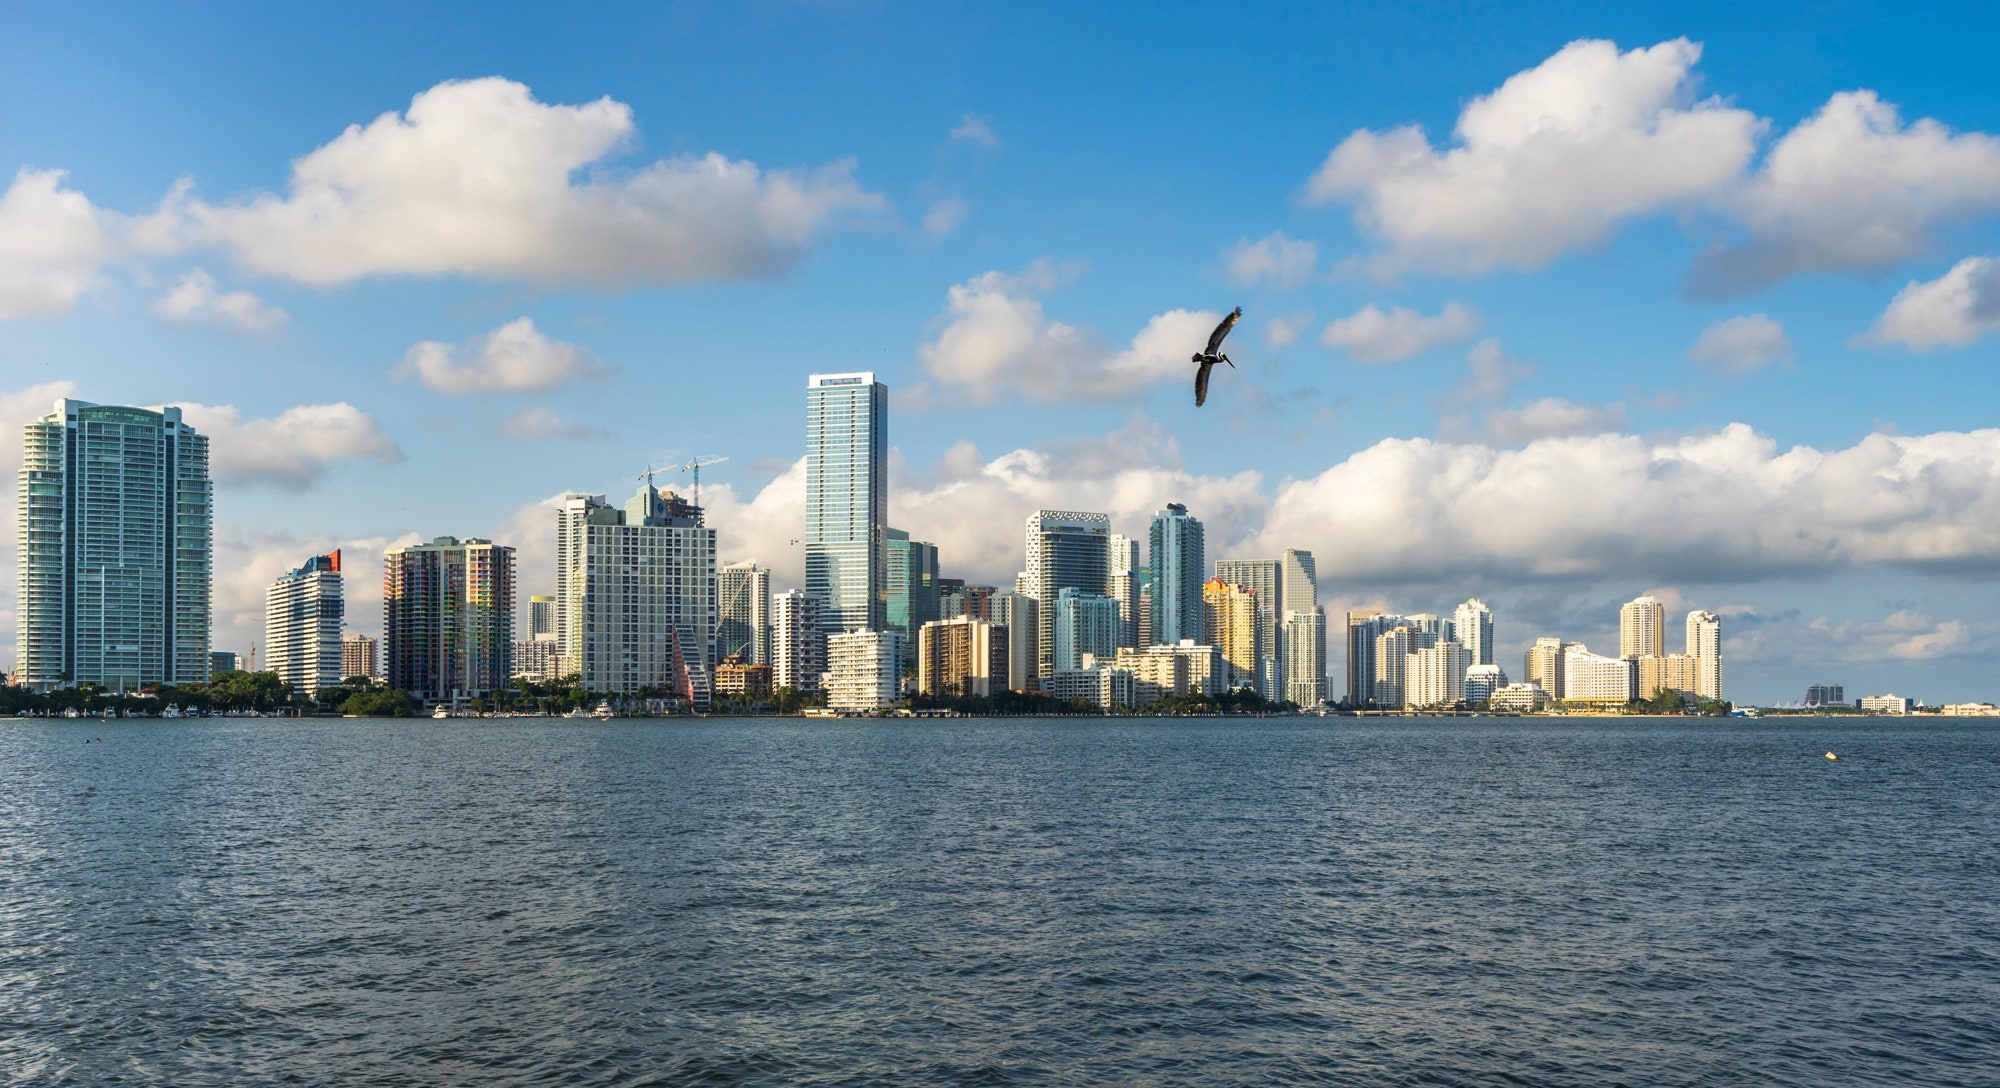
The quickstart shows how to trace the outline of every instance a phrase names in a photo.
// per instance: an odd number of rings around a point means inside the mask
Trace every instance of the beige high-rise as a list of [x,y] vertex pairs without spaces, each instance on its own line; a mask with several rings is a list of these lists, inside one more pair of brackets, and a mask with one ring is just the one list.
[[1626,658],[1664,655],[1664,610],[1662,602],[1652,596],[1641,596],[1622,606],[1620,616],[1620,656]]
[[1719,700],[1723,699],[1722,662],[1719,618],[1713,613],[1702,610],[1688,612],[1686,619],[1686,655],[1693,660],[1694,676],[1693,689],[1701,698]]
[[1204,623],[1209,634],[1209,643],[1219,648],[1228,664],[1228,683],[1231,688],[1254,684],[1258,676],[1264,617],[1259,607],[1256,593],[1239,585],[1233,585],[1219,578],[1207,582],[1203,588]]

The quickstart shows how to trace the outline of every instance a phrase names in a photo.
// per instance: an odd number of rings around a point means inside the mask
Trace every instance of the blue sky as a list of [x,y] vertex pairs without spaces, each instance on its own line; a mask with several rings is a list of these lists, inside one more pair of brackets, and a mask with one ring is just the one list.
[[[1731,693],[1775,701],[1821,679],[1938,699],[1989,698],[2000,552],[2000,439],[1990,427],[2000,244],[2000,106],[1989,54],[1998,18],[1984,6],[1734,5],[1637,14],[1621,6],[1255,10],[773,3],[672,9],[51,7],[13,13],[0,47],[0,286],[0,403],[23,420],[56,392],[107,402],[196,404],[218,442],[218,646],[255,642],[261,583],[324,546],[365,554],[409,534],[493,535],[522,549],[525,590],[550,588],[547,499],[565,490],[624,491],[644,466],[726,454],[702,480],[726,550],[794,578],[803,377],[814,370],[873,369],[895,389],[893,521],[941,544],[948,573],[1001,582],[1020,564],[1020,519],[1038,504],[1106,509],[1128,530],[1169,500],[1210,519],[1216,558],[1301,546],[1320,553],[1328,603],[1440,612],[1476,592],[1498,612],[1503,666],[1538,634],[1614,642],[1615,603],[1646,589],[1723,613]],[[1237,303],[1247,311],[1208,407],[1190,404],[1185,341]],[[377,592],[365,561],[353,587],[357,629],[374,627]],[[307,195],[294,165],[330,183]]]

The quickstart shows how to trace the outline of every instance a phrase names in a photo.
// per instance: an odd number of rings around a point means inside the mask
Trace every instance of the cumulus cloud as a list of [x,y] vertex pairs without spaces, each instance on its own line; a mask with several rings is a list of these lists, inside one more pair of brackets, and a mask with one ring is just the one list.
[[109,219],[81,193],[64,187],[65,171],[22,168],[0,199],[0,321],[67,312],[83,294],[99,283],[101,266],[113,255],[116,247]]
[[1521,582],[1605,578],[1719,583],[1877,563],[1931,571],[2000,571],[2000,429],[1907,436],[1873,435],[1846,449],[1781,448],[1743,423],[1719,431],[1654,442],[1621,433],[1531,440],[1519,449],[1412,439],[1387,439],[1308,479],[1281,485],[1259,539],[1267,553],[1290,545],[1314,548],[1322,568],[1367,585],[1474,577]]
[[382,623],[382,559],[387,548],[421,542],[417,533],[347,537],[329,533],[305,534],[274,530],[247,531],[219,525],[215,538],[212,599],[214,648],[245,654],[251,646],[258,646],[260,663],[265,660],[265,594],[270,583],[313,556],[341,550],[343,591],[347,629],[352,633],[380,634]]
[[928,375],[978,403],[991,403],[1011,394],[1038,401],[1133,399],[1155,383],[1186,380],[1191,373],[1188,358],[1205,340],[1221,316],[1211,311],[1172,310],[1152,317],[1122,351],[1110,348],[1095,331],[1047,318],[1040,298],[1073,275],[1073,270],[1048,262],[1038,262],[1021,275],[990,271],[949,289],[944,328],[918,353]]
[[1877,621],[1831,621],[1821,616],[1806,626],[1818,643],[1836,659],[1855,664],[1876,664],[1886,660],[1912,662],[1991,653],[1993,624],[1973,625],[1961,620],[1941,620],[1919,611],[1902,608]]
[[1439,315],[1427,317],[1412,309],[1395,307],[1386,312],[1371,303],[1349,316],[1332,321],[1321,334],[1320,341],[1326,346],[1341,349],[1358,362],[1377,363],[1402,361],[1441,346],[1466,340],[1477,331],[1479,320],[1471,309],[1459,303],[1447,303]]
[[1774,145],[1759,171],[1721,203],[1741,223],[1750,237],[1704,255],[1692,272],[1692,285],[1702,294],[1717,295],[1757,287],[1795,274],[1813,272],[1867,272],[1926,253],[1937,228],[1965,217],[2000,209],[2000,138],[1980,133],[1956,133],[1931,118],[1904,124],[1896,107],[1866,90],[1836,94],[1812,117],[1795,127]]
[[2000,260],[1977,256],[1960,261],[1939,279],[1926,282],[1911,281],[1898,293],[1870,330],[1854,341],[1864,345],[1901,345],[1918,352],[1927,352],[1941,347],[1964,348],[2000,328]]
[[439,341],[424,341],[412,346],[390,374],[398,382],[416,381],[437,392],[453,394],[555,390],[575,380],[601,378],[612,371],[588,352],[572,344],[547,338],[528,317],[521,317],[459,346]]
[[1626,416],[1622,402],[1605,405],[1575,403],[1562,398],[1549,397],[1536,400],[1517,408],[1491,410],[1484,414],[1484,434],[1488,441],[1498,445],[1510,445],[1542,439],[1575,435],[1601,434],[1622,429]]
[[154,313],[180,323],[201,322],[228,325],[245,331],[261,333],[274,331],[285,326],[289,319],[285,311],[264,302],[252,293],[245,291],[217,292],[215,279],[203,269],[195,268],[186,273],[169,293],[156,302],[152,308]]
[[309,489],[339,461],[369,461],[388,465],[402,461],[403,453],[370,415],[345,402],[329,404],[296,406],[268,419],[245,419],[236,407],[181,404],[184,420],[209,439],[211,475],[219,485],[266,484],[293,491]]
[[1506,356],[1498,338],[1487,338],[1477,343],[1468,354],[1466,376],[1452,392],[1451,402],[1456,405],[1502,403],[1515,385],[1534,376],[1537,370],[1532,363]]
[[1713,370],[1726,373],[1748,373],[1773,364],[1788,363],[1792,357],[1792,346],[1785,334],[1781,323],[1760,312],[1716,321],[1704,330],[1688,353],[1690,360]]
[[788,268],[838,217],[884,208],[883,200],[855,183],[852,162],[837,162],[806,174],[767,169],[718,154],[658,161],[626,174],[605,166],[608,155],[633,139],[631,108],[607,97],[581,105],[545,105],[517,81],[489,78],[441,83],[415,96],[407,110],[348,127],[338,138],[296,160],[285,194],[264,193],[218,206],[188,198],[179,234],[185,243],[221,246],[245,269],[323,286],[379,275],[464,275],[562,285],[677,285],[760,276]]
[[1307,184],[1307,198],[1315,203],[1353,202],[1358,223],[1384,246],[1370,261],[1379,273],[1421,270],[1475,273],[1501,267],[1538,269],[1566,252],[1601,242],[1625,219],[1661,209],[1700,203],[1732,185],[1751,160],[1763,121],[1712,98],[1693,102],[1698,44],[1680,39],[1622,53],[1609,41],[1580,40],[1465,106],[1457,120],[1453,145],[1436,149],[1418,126],[1355,132],[1335,147]]
[[531,442],[564,439],[579,439],[601,436],[604,431],[586,424],[565,422],[557,413],[543,406],[531,406],[499,423],[499,430],[505,436],[514,440]]
[[984,117],[973,113],[965,113],[959,125],[951,130],[950,137],[955,141],[967,142],[988,148],[998,148],[1001,142]]
[[1264,323],[1267,342],[1273,346],[1285,346],[1297,342],[1301,334],[1311,325],[1315,315],[1310,310],[1273,317]]
[[963,200],[955,197],[941,199],[932,204],[923,219],[923,227],[927,236],[933,239],[939,239],[947,236],[961,224],[968,211],[968,204]]
[[1311,277],[1318,257],[1317,248],[1314,242],[1290,239],[1279,230],[1255,242],[1243,238],[1228,255],[1228,273],[1232,282],[1244,286],[1266,283],[1282,288],[1298,287]]

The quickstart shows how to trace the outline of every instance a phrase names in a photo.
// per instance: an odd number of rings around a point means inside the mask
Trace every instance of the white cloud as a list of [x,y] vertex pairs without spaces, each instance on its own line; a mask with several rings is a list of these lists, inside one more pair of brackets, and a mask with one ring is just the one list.
[[604,377],[611,370],[586,351],[570,343],[547,338],[528,317],[521,317],[459,346],[439,341],[424,341],[412,346],[390,374],[396,381],[417,381],[435,391],[450,394],[539,391],[556,389],[576,380]]
[[1281,288],[1294,288],[1311,278],[1318,256],[1314,242],[1290,239],[1279,230],[1253,243],[1247,239],[1241,240],[1228,256],[1228,271],[1231,282],[1248,287],[1264,281]]
[[1274,346],[1285,346],[1295,343],[1303,332],[1311,325],[1315,315],[1310,310],[1271,318],[1265,322],[1266,338],[1268,343]]
[[961,224],[969,210],[965,200],[953,197],[937,200],[924,215],[923,226],[926,235],[933,239],[939,239],[947,236]]
[[244,531],[219,524],[215,539],[212,600],[214,649],[246,653],[251,646],[257,646],[260,664],[266,661],[265,592],[272,581],[312,557],[340,549],[346,626],[350,632],[380,635],[382,623],[382,559],[386,548],[421,542],[415,531],[397,536],[342,537],[331,534],[299,534],[283,531]]
[[1955,134],[1937,121],[1925,118],[1904,126],[1896,107],[1863,90],[1836,94],[1812,117],[1792,129],[1774,145],[1760,170],[1721,204],[1751,235],[1739,244],[1707,253],[1693,271],[1693,284],[1705,293],[1718,294],[1759,286],[1802,272],[1870,272],[1925,253],[1938,227],[1969,216],[2000,209],[2000,138],[1980,133]]
[[603,430],[584,424],[566,422],[550,409],[542,406],[531,406],[502,421],[498,429],[504,436],[519,441],[540,441],[589,438],[603,435]]
[[1975,257],[1960,261],[1939,279],[1926,282],[1911,281],[1899,292],[1869,331],[1854,340],[1865,345],[1899,344],[1921,353],[1942,347],[1963,348],[2000,329],[2000,259]]
[[561,285],[676,285],[768,275],[794,262],[843,213],[881,209],[884,201],[855,184],[851,162],[839,162],[807,174],[765,170],[718,154],[658,161],[628,173],[612,171],[603,160],[634,137],[631,109],[609,97],[578,106],[543,104],[520,82],[487,78],[442,83],[415,96],[408,109],[356,126],[295,161],[286,195],[266,193],[218,206],[187,199],[180,233],[186,241],[222,246],[246,269],[318,285],[341,284],[372,275],[467,275]]
[[1781,324],[1761,312],[1719,320],[1707,327],[1687,354],[1692,361],[1714,370],[1726,373],[1748,373],[1773,364],[1788,363],[1792,358],[1792,346]]
[[1549,397],[1536,400],[1517,408],[1489,410],[1484,416],[1484,434],[1489,441],[1498,445],[1511,445],[1543,439],[1576,435],[1601,434],[1622,429],[1626,418],[1624,406],[1619,403],[1604,405],[1580,404],[1560,398]]
[[1468,354],[1468,374],[1453,391],[1451,402],[1457,405],[1503,403],[1515,385],[1534,376],[1537,371],[1533,364],[1506,356],[1498,338],[1488,338],[1477,343]]
[[1961,620],[1940,621],[1925,613],[1902,608],[1875,622],[1852,620],[1834,623],[1821,616],[1806,626],[1826,655],[1853,664],[1873,665],[1888,661],[1912,662],[1991,653],[1993,628],[1987,623],[1982,631]]
[[1172,310],[1152,317],[1121,352],[1110,349],[1095,331],[1048,319],[1038,296],[1054,289],[1074,272],[1049,262],[1038,262],[1019,276],[990,271],[949,289],[944,328],[919,350],[927,374],[977,403],[991,403],[1011,394],[1038,401],[1133,399],[1155,383],[1192,380],[1191,356],[1204,345],[1220,315],[1209,311]]
[[270,332],[283,327],[289,319],[285,311],[269,305],[248,291],[216,292],[214,278],[202,268],[195,268],[186,273],[171,291],[155,303],[151,310],[156,314],[181,323],[205,322],[229,325],[250,332]]
[[237,407],[181,404],[184,420],[209,439],[211,474],[218,485],[268,484],[292,491],[310,488],[339,461],[367,461],[390,465],[404,459],[401,451],[370,415],[345,402],[297,406],[269,419],[244,419]]
[[0,199],[0,321],[67,312],[80,297],[99,282],[101,265],[113,255],[116,246],[106,217],[82,193],[62,187],[66,172],[21,169]]
[[1700,203],[1735,182],[1749,162],[1764,122],[1716,99],[1692,101],[1700,45],[1680,39],[1622,53],[1609,41],[1578,40],[1537,66],[1508,78],[1497,90],[1466,105],[1457,120],[1455,146],[1434,149],[1419,127],[1356,131],[1335,147],[1307,184],[1307,198],[1318,203],[1353,201],[1357,220],[1386,247],[1371,262],[1379,273],[1415,269],[1474,273],[1500,267],[1537,269],[1564,253],[1604,241],[1624,219],[1666,208]]
[[989,148],[998,148],[1001,142],[984,117],[973,113],[966,113],[958,126],[952,129],[950,135],[952,140],[972,143]]
[[1396,306],[1386,313],[1371,303],[1349,316],[1332,321],[1320,335],[1321,344],[1343,350],[1356,361],[1367,363],[1393,362],[1410,358],[1441,346],[1466,340],[1475,333],[1479,325],[1477,315],[1468,307],[1452,301],[1437,316],[1427,317],[1411,309]]
[[1744,424],[1733,424],[1718,432],[1652,442],[1622,433],[1532,440],[1519,449],[1407,439],[1384,440],[1311,478],[1282,484],[1258,540],[1267,554],[1284,547],[1312,547],[1322,568],[1362,586],[1472,578],[1506,581],[1621,579],[1715,583],[1882,563],[1932,571],[2000,570],[2000,429],[1907,436],[1871,435],[1850,448],[1827,450],[1801,446],[1786,450]]

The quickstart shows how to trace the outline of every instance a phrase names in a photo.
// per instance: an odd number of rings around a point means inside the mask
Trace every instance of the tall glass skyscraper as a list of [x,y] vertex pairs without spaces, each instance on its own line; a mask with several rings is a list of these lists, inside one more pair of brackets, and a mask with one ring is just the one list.
[[810,375],[807,400],[807,477],[805,553],[806,593],[823,601],[819,614],[822,631],[837,632],[859,629],[882,630],[886,625],[887,387],[870,372]]
[[160,682],[175,684],[205,681],[210,669],[212,521],[207,439],[182,422],[180,409],[149,410],[64,399],[46,416],[25,426],[18,496],[18,682],[39,691],[88,682],[121,692]]
[[1026,569],[1016,584],[1037,602],[1036,675],[1044,681],[1053,677],[1055,644],[1053,634],[1057,602],[1062,589],[1076,589],[1089,594],[1104,594],[1109,585],[1110,516],[1103,513],[1043,509],[1026,518]]
[[511,679],[515,596],[514,549],[487,540],[440,537],[427,544],[394,547],[385,551],[383,592],[385,657],[388,683],[427,704],[489,695],[508,687]]
[[885,541],[886,625],[902,635],[906,667],[915,668],[921,627],[926,623],[940,618],[940,578],[938,548],[934,543],[911,540],[906,531],[888,527]]
[[1152,574],[1152,644],[1173,645],[1183,639],[1192,639],[1197,643],[1204,642],[1202,586],[1207,581],[1203,526],[1182,504],[1172,503],[1153,517],[1150,528],[1150,566]]

